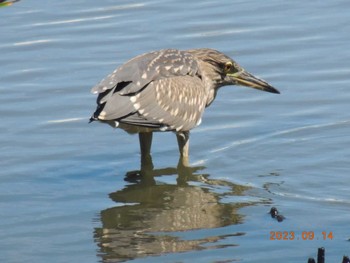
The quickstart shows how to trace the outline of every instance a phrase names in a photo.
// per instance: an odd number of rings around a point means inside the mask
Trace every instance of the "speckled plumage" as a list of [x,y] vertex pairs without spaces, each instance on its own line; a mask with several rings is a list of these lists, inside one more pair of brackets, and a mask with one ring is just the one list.
[[168,49],[147,53],[133,58],[115,70],[92,89],[93,94],[98,94],[97,101],[97,108],[90,120],[96,120],[107,123],[114,127],[119,127],[130,133],[140,133],[158,131],[174,131],[178,133],[187,132],[200,124],[205,107],[209,106],[215,98],[217,90],[222,86],[235,84],[247,86],[275,93],[279,92],[262,80],[255,77],[247,72],[228,56],[216,50],[203,48],[203,49],[184,50]]
[[[94,115],[94,118],[103,121],[116,121],[125,125],[120,126],[129,132],[136,131],[143,131],[142,127],[163,131],[172,130],[189,130],[195,127],[200,120],[204,110],[206,102],[203,98],[207,97],[208,92],[204,86],[201,77],[199,65],[193,55],[185,51],[181,51],[172,49],[168,49],[144,54],[129,61],[114,71],[93,88],[91,92],[99,94],[97,101],[98,108]],[[138,126],[138,129],[130,127],[128,125]]]

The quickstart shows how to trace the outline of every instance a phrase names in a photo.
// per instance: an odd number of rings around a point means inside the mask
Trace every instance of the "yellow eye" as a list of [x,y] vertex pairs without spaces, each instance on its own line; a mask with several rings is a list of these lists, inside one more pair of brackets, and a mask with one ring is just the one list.
[[231,70],[232,66],[233,66],[231,62],[228,62],[226,63],[224,68],[225,72],[229,72]]

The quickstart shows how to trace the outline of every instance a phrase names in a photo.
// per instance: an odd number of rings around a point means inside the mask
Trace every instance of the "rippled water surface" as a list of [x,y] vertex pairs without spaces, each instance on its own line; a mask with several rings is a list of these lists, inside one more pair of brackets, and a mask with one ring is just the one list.
[[[342,256],[350,253],[350,193],[349,189],[350,153],[350,63],[350,3],[346,1],[196,1],[115,1],[111,0],[89,1],[45,1],[23,0],[0,9],[2,24],[0,28],[0,111],[1,115],[0,130],[0,262],[115,262],[132,260],[139,262],[307,262],[308,257],[316,257],[317,248],[323,246],[326,250],[326,262],[341,262]],[[209,47],[222,51],[236,60],[249,71],[264,78],[281,91],[281,96],[246,88],[232,86],[221,89],[215,102],[206,111],[201,125],[191,133],[191,168],[177,167],[178,157],[176,139],[173,133],[154,134],[153,157],[154,166],[143,177],[139,177],[140,161],[138,138],[98,123],[88,124],[88,119],[95,108],[95,96],[90,93],[90,88],[116,67],[132,57],[145,52],[169,47],[181,49]],[[294,240],[269,240],[277,231],[294,233]],[[279,223],[267,213],[274,205],[285,218]]]

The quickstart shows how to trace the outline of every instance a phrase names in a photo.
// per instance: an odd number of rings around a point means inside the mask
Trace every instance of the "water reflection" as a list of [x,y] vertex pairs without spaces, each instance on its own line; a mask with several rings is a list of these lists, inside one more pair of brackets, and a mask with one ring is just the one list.
[[[101,211],[102,228],[95,228],[95,239],[100,248],[99,254],[104,262],[113,262],[159,254],[218,248],[225,246],[233,246],[237,244],[215,245],[216,241],[222,240],[230,236],[237,236],[245,234],[240,232],[230,233],[220,236],[208,236],[195,239],[181,239],[175,232],[214,228],[243,223],[244,216],[238,213],[238,209],[253,204],[252,202],[222,203],[221,199],[226,196],[241,196],[248,187],[221,180],[211,180],[208,174],[199,173],[205,167],[190,167],[179,164],[177,168],[154,169],[151,160],[147,164],[143,163],[141,171],[132,171],[127,173],[126,180],[130,183],[123,189],[110,194],[110,198],[120,205]],[[164,183],[157,181],[157,177],[178,174],[175,184]]]

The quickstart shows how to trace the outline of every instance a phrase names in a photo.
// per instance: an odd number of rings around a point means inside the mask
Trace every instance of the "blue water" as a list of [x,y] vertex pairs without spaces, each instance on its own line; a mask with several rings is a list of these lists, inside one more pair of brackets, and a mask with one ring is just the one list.
[[[308,257],[315,257],[318,247],[325,246],[327,262],[341,262],[342,256],[350,253],[350,193],[349,189],[350,97],[350,70],[349,66],[350,22],[348,1],[317,2],[245,1],[106,1],[43,1],[24,0],[0,9],[2,24],[0,31],[0,135],[0,262],[118,262],[123,260],[137,262],[307,262]],[[153,152],[154,178],[125,177],[140,169],[138,138],[98,123],[88,124],[88,120],[95,107],[95,97],[89,90],[116,67],[132,57],[148,51],[168,48],[189,49],[199,47],[211,47],[226,53],[249,71],[265,79],[281,91],[281,96],[235,86],[222,88],[215,101],[206,111],[201,126],[192,131],[190,154],[191,169],[183,171],[176,170],[178,154],[175,136],[171,133],[154,134]],[[295,232],[295,240],[270,240],[271,232]],[[268,212],[273,205],[287,218],[282,223],[271,218]],[[302,232],[314,232],[314,240],[302,240]],[[323,240],[322,232],[333,233],[333,239]]]

